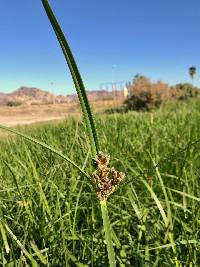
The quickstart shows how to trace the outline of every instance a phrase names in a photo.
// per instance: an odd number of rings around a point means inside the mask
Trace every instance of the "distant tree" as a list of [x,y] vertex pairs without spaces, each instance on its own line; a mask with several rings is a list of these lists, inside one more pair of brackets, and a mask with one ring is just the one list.
[[192,80],[193,80],[195,75],[196,75],[196,67],[192,66],[189,68],[189,74]]

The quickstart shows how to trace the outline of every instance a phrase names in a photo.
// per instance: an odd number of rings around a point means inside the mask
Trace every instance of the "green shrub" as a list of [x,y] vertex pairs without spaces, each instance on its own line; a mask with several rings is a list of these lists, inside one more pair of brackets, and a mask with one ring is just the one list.
[[170,90],[169,86],[161,81],[157,81],[156,83],[152,83],[149,78],[146,77],[141,75],[136,75],[133,80],[131,84],[130,82],[127,87],[128,87],[129,96],[125,101],[125,103],[126,109],[131,110],[151,110],[151,109],[159,107],[162,103],[170,98]]
[[173,91],[173,95],[176,99],[181,100],[187,99],[193,97],[197,97],[199,95],[200,89],[196,87],[195,88],[192,84],[188,83],[180,83],[176,85],[171,88]]

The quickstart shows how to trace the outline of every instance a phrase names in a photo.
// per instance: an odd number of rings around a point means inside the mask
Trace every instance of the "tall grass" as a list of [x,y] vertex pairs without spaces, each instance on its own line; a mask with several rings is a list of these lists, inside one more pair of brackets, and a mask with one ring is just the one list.
[[[97,127],[101,138],[102,148],[105,152],[109,151],[113,155],[111,163],[123,170],[127,170],[127,177],[124,183],[111,197],[108,204],[110,219],[112,228],[110,232],[113,240],[117,266],[200,266],[199,218],[200,186],[199,180],[200,172],[200,123],[200,104],[199,99],[185,102],[168,105],[153,113],[138,113],[134,112],[101,116],[97,118]],[[0,166],[0,175],[1,179],[0,190],[1,219],[0,226],[0,266],[27,266],[31,262],[38,266],[108,266],[108,262],[99,206],[99,202],[91,184],[86,177],[81,175],[79,170],[57,155],[47,150],[18,138],[10,137],[0,142],[1,159]],[[19,131],[38,139],[52,146],[63,154],[68,153],[68,157],[75,162],[87,173],[91,173],[93,169],[90,163],[90,145],[84,124],[75,120],[68,120],[58,124],[46,124],[39,126],[27,126],[19,127]]]

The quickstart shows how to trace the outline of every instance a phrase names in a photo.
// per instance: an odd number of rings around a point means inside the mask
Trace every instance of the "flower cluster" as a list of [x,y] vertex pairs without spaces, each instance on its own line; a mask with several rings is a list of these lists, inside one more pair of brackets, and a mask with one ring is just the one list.
[[110,158],[110,156],[106,155],[101,152],[99,152],[99,154],[94,158],[97,167],[96,171],[92,174],[92,179],[95,185],[97,193],[98,198],[101,200],[106,200],[110,194],[114,191],[117,186],[121,183],[125,176],[125,174],[121,172],[117,172],[114,167],[110,168],[108,166]]

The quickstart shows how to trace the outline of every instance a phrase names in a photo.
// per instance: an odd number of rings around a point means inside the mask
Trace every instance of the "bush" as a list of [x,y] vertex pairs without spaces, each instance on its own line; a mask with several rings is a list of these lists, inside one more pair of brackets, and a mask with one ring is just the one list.
[[200,95],[200,89],[196,87],[189,83],[181,83],[171,87],[161,81],[157,81],[156,83],[152,83],[149,78],[141,75],[136,75],[131,83],[127,84],[127,88],[129,93],[129,97],[125,101],[125,106],[127,110],[144,110],[148,111],[152,109],[157,108],[164,102],[175,99],[178,100],[182,100],[186,99]]
[[182,100],[187,99],[193,97],[197,97],[199,95],[200,91],[200,89],[196,87],[195,88],[192,84],[188,83],[180,83],[172,87],[171,88],[173,96],[174,97],[179,100]]
[[155,82],[157,83],[152,83],[149,78],[140,75],[136,75],[132,82],[127,85],[128,93],[129,91],[129,96],[125,101],[125,105],[127,109],[132,110],[151,110],[151,109],[159,107],[162,103],[170,98],[171,94],[169,86],[161,81]]
[[7,104],[7,106],[12,107],[20,106],[22,103],[18,101],[8,101]]

